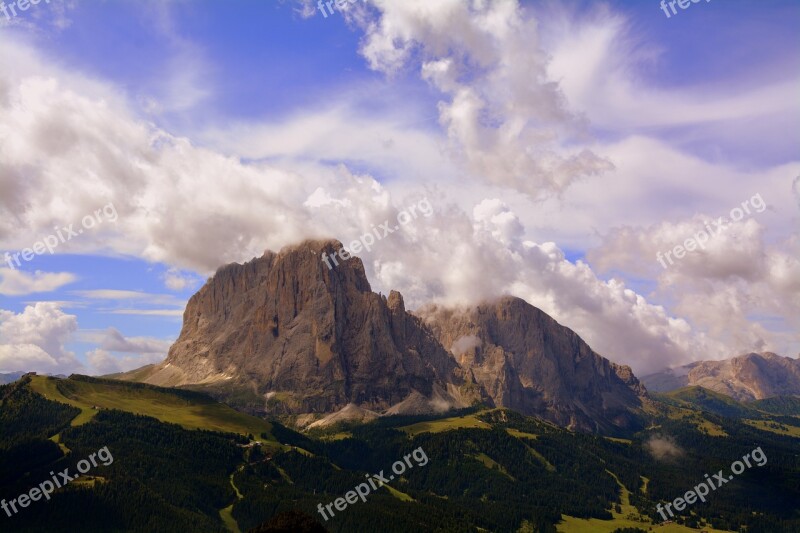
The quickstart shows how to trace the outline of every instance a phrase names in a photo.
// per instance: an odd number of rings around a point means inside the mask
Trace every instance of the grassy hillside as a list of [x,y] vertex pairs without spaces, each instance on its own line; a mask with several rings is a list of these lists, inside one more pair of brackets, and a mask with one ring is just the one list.
[[663,401],[684,407],[693,408],[727,417],[747,417],[752,418],[760,416],[756,408],[739,402],[728,396],[697,386],[691,386],[655,396]]
[[401,429],[412,436],[422,433],[437,433],[462,428],[472,428],[489,429],[491,426],[479,419],[474,415],[460,417],[448,418],[430,421],[426,421],[402,427]]
[[[615,439],[570,431],[507,409],[470,409],[442,415],[386,417],[367,424],[325,429],[332,434],[301,434],[278,423],[271,424],[239,414],[197,392],[74,376],[63,380],[35,377],[22,386],[0,386],[0,459],[0,498],[14,498],[53,469],[74,468],[75,462],[105,445],[114,455],[114,464],[96,469],[100,482],[75,483],[55,493],[51,501],[3,522],[3,531],[247,531],[285,511],[298,511],[336,532],[365,531],[469,531],[610,532],[625,527],[668,533],[738,531],[745,527],[748,533],[776,533],[800,531],[800,440],[780,431],[701,410],[691,403],[709,399],[696,391],[647,406],[653,417],[650,429]],[[677,514],[672,524],[662,524],[654,505],[677,498],[703,479],[703,474],[723,470],[758,445],[770,461],[761,467],[749,469],[699,503]],[[324,523],[317,512],[318,505],[331,503],[381,471],[391,481]],[[392,464],[422,449],[426,460],[394,476]],[[244,433],[262,434],[283,445],[250,447]],[[678,450],[673,457],[659,457],[650,446],[655,438]],[[197,431],[217,427],[240,434]],[[60,446],[48,437],[58,434]]]
[[81,412],[72,422],[73,427],[87,423],[102,409],[116,409],[134,414],[146,415],[163,422],[177,424],[188,429],[202,429],[246,435],[251,434],[257,438],[263,434],[271,435],[271,425],[264,420],[241,413],[202,394],[180,390],[80,376],[71,376],[68,380],[42,376],[33,376],[30,385],[31,389],[48,399],[80,408]]

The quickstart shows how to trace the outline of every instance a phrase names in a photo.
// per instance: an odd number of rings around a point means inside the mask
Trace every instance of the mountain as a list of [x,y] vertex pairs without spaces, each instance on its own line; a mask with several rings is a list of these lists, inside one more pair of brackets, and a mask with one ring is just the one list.
[[770,352],[746,354],[722,361],[703,361],[645,376],[641,379],[650,391],[665,392],[688,386],[699,386],[744,401],[758,400],[778,396],[800,395],[800,358],[796,359],[780,356]]
[[369,411],[431,412],[469,406],[477,402],[491,402],[478,385],[464,378],[465,374],[418,318],[406,312],[402,296],[394,291],[387,297],[372,292],[361,260],[355,257],[330,270],[322,260],[322,254],[332,254],[343,246],[337,241],[308,241],[277,253],[269,252],[249,263],[224,266],[187,304],[182,331],[164,363],[127,376],[149,383],[168,386],[205,385],[210,390],[247,390],[261,398],[261,410],[273,414],[333,413],[354,404]]
[[419,314],[444,346],[448,347],[460,366],[470,372],[499,406],[507,407],[526,414],[536,414],[566,427],[605,431],[615,427],[631,428],[637,423],[641,397],[647,393],[629,367],[615,364],[597,354],[573,331],[561,325],[545,313],[519,298],[504,297],[497,301],[463,309],[452,309],[430,306],[422,309]]
[[[296,416],[296,424],[309,424],[324,416],[322,425],[347,420],[368,420],[381,413],[393,415],[441,412],[477,404],[509,407],[570,427],[593,431],[635,427],[645,389],[628,368],[616,365],[594,353],[576,334],[521,299],[506,298],[462,312],[427,307],[418,317],[406,311],[402,295],[394,290],[387,297],[372,292],[361,261],[355,257],[329,270],[321,258],[341,248],[339,241],[307,241],[277,253],[271,252],[244,265],[234,264],[223,267],[188,301],[182,332],[163,363],[114,377],[165,386],[197,386],[230,404],[263,414]],[[453,353],[446,348],[472,337],[480,339],[476,346]]]
[[25,372],[13,372],[11,373],[0,373],[0,385],[11,383],[17,380],[25,374]]

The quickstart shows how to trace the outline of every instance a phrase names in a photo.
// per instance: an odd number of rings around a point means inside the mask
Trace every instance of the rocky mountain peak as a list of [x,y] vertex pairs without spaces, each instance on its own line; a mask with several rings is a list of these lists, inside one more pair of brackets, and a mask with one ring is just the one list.
[[628,367],[617,365],[598,355],[573,331],[561,325],[545,313],[519,298],[507,296],[472,308],[444,308],[437,306],[424,307],[418,313],[462,367],[469,370],[499,406],[509,407],[527,414],[539,414],[560,424],[583,429],[600,430],[615,426],[629,427],[635,424],[640,397],[647,393]]
[[[276,413],[332,413],[352,403],[368,410],[383,411],[414,395],[454,407],[464,407],[486,399],[464,379],[456,363],[417,318],[405,312],[402,296],[393,290],[388,299],[372,292],[361,261],[355,257],[330,268],[323,262],[323,254],[332,254],[342,248],[338,240],[306,241],[276,253],[270,252],[243,265],[235,264],[221,268],[187,304],[183,328],[166,361],[147,377],[147,382],[172,385],[221,383],[254,391],[265,398],[265,411]],[[418,401],[415,408],[425,408]]]
[[718,361],[701,361],[673,369],[669,369],[644,377],[643,380],[657,392],[665,392],[686,386],[700,386],[719,393],[725,394],[741,401],[748,401],[783,395],[800,395],[800,358],[794,359],[769,352],[753,352]]
[[401,293],[392,290],[387,297],[372,292],[360,259],[354,257],[330,268],[324,259],[342,249],[337,240],[309,240],[240,264],[223,266],[190,300],[185,311],[183,328],[166,361],[147,372],[144,381],[162,385],[205,385],[213,390],[240,391],[263,398],[261,413],[303,415],[309,422],[322,415],[340,413],[327,420],[340,420],[380,413],[398,414],[442,411],[480,403],[508,407],[571,427],[594,431],[635,426],[643,388],[628,367],[616,365],[592,351],[576,334],[520,298],[506,297],[471,308],[425,307],[417,315],[407,311]]

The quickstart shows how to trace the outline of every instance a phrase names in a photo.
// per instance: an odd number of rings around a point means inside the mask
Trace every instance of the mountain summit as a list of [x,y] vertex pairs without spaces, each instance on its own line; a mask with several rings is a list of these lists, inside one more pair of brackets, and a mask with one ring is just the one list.
[[129,373],[125,378],[169,386],[203,386],[212,393],[261,398],[261,413],[321,416],[340,413],[331,420],[372,418],[378,413],[395,414],[440,412],[481,403],[489,406],[508,407],[570,427],[599,432],[634,425],[645,390],[628,367],[619,366],[596,354],[579,336],[523,300],[509,297],[462,311],[426,306],[418,317],[407,311],[401,294],[393,290],[388,297],[372,292],[361,260],[355,257],[330,270],[320,258],[341,248],[339,241],[308,241],[250,261],[223,267],[188,301],[181,333],[164,363]]
[[687,386],[698,386],[730,396],[740,401],[758,400],[781,395],[800,395],[800,358],[795,359],[781,356],[771,352],[750,353],[719,361],[701,361],[673,369],[669,369],[641,378],[653,392],[666,392]]
[[629,427],[634,423],[632,406],[639,406],[640,397],[647,393],[629,367],[615,364],[597,354],[573,331],[561,325],[548,315],[518,297],[503,297],[496,302],[458,310],[428,306],[420,312],[444,346],[448,347],[459,364],[471,373],[498,405],[514,409],[526,414],[539,414],[564,426],[604,430],[606,425]]
[[183,328],[166,361],[154,369],[145,381],[162,385],[213,384],[229,382],[230,386],[247,388],[263,396],[267,412],[290,414],[335,412],[352,404],[372,411],[384,411],[412,398],[422,400],[414,402],[413,411],[433,411],[466,406],[489,399],[480,395],[480,388],[464,379],[462,370],[416,317],[406,313],[402,297],[394,292],[387,297],[372,292],[360,259],[352,258],[329,270],[321,260],[322,253],[332,254],[343,246],[337,241],[308,241],[277,253],[269,252],[245,265],[233,264],[223,267],[190,300],[185,311]]

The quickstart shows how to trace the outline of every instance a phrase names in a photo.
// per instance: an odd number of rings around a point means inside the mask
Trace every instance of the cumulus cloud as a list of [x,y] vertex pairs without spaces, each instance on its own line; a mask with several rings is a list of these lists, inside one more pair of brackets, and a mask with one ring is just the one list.
[[40,303],[26,307],[22,313],[16,314],[10,311],[0,310],[0,371],[6,372],[15,371],[35,371],[51,373],[67,373],[79,370],[82,366],[75,357],[73,352],[67,350],[65,346],[77,329],[77,317],[63,313],[55,303]]
[[75,282],[78,278],[73,274],[64,272],[60,273],[50,273],[39,271],[31,273],[9,268],[0,268],[0,294],[8,296],[16,296],[54,291],[65,285]]
[[618,280],[604,281],[597,276],[585,261],[568,261],[563,251],[553,242],[537,243],[523,239],[521,225],[515,214],[502,201],[491,199],[477,205],[471,220],[463,211],[440,209],[415,239],[399,242],[389,250],[382,250],[380,259],[366,263],[380,287],[403,287],[409,306],[432,300],[445,305],[472,304],[504,294],[515,295],[542,309],[563,324],[578,332],[598,352],[617,362],[631,365],[638,372],[655,371],[671,364],[689,363],[697,353],[716,353],[724,349],[721,345],[692,327],[690,323],[669,313],[664,307],[653,304]]
[[[669,261],[664,255],[678,246],[689,246],[688,239],[703,240],[700,232],[708,232],[710,216],[698,216],[676,223],[664,222],[647,227],[618,227],[606,235],[602,244],[588,253],[589,260],[601,271],[617,271],[657,280],[654,296],[672,303],[673,310],[722,343],[711,350],[696,353],[704,359],[722,359],[743,352],[767,350],[788,353],[800,340],[800,244],[797,237],[791,237],[778,246],[768,244],[764,236],[764,228],[755,218],[731,223],[723,230],[712,227],[714,232],[701,247],[697,247],[680,258],[671,255]],[[765,322],[753,320],[753,315],[768,318]]]
[[518,190],[536,199],[562,192],[576,180],[601,174],[614,168],[610,162],[587,149],[570,150],[565,148],[569,141],[585,134],[582,120],[569,110],[558,86],[547,75],[548,54],[541,48],[536,20],[525,12],[515,0],[488,2],[452,0],[409,0],[402,2],[374,0],[378,15],[377,20],[369,17],[356,18],[364,28],[365,36],[362,53],[371,68],[392,75],[410,64],[445,97],[439,104],[439,120],[449,140],[449,151],[467,170],[493,184]]

